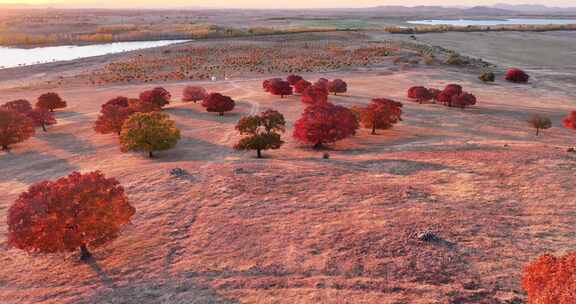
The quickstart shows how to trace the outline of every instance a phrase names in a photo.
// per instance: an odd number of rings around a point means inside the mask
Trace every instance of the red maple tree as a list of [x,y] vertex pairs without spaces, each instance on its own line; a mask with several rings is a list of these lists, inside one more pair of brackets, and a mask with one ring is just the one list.
[[265,92],[269,92],[270,89],[269,89],[274,83],[281,82],[284,80],[280,78],[272,78],[270,79],[264,80],[262,84],[262,88],[263,88]]
[[325,88],[328,92],[328,85],[330,81],[331,80],[329,80],[325,78],[320,78],[313,84],[319,87]]
[[436,95],[435,100],[439,103],[451,107],[453,106],[452,103],[454,95],[455,96],[461,95],[463,93],[463,89],[462,86],[455,84],[450,84],[446,86],[444,90],[440,92]]
[[571,129],[576,130],[576,111],[572,111],[563,121],[563,125],[567,128]]
[[327,90],[323,87],[317,85],[313,85],[305,89],[301,96],[301,101],[305,104],[311,105],[313,104],[322,103],[326,103],[328,99],[328,94]]
[[[100,113],[95,123],[94,130],[99,133],[104,134],[115,133],[120,135],[124,122],[133,114],[137,112],[137,108],[131,107],[128,99],[124,97],[117,97],[102,105]],[[154,103],[143,103],[146,104],[151,105]]]
[[73,251],[80,249],[82,261],[91,257],[87,246],[100,246],[116,238],[123,227],[130,222],[135,210],[129,203],[123,188],[115,178],[106,178],[100,171],[83,174],[76,172],[55,181],[44,181],[33,185],[25,192],[21,194],[8,211],[8,245],[33,253],[53,253]]
[[522,283],[523,287],[528,294],[528,304],[572,304],[576,298],[576,251],[563,256],[557,257],[550,255],[543,255],[536,260],[525,267]]
[[203,99],[202,106],[206,108],[207,112],[214,112],[219,113],[220,116],[223,116],[225,112],[228,112],[233,110],[235,106],[235,103],[233,99],[227,96],[223,95],[219,93],[210,93]]
[[171,95],[167,90],[161,87],[156,87],[154,89],[142,92],[139,97],[140,101],[144,103],[150,103],[155,105],[160,108],[162,108],[170,103]]
[[48,132],[46,126],[56,124],[57,122],[52,112],[49,112],[48,110],[40,108],[37,108],[30,111],[25,115],[29,118],[30,118],[35,127],[41,127],[44,132]]
[[31,111],[33,110],[32,106],[29,101],[21,99],[20,100],[16,100],[8,102],[0,106],[1,108],[13,110],[22,114],[26,114]]
[[48,92],[50,93],[46,93],[39,96],[36,105],[37,108],[41,108],[49,110],[52,113],[55,109],[64,108],[68,105],[67,104],[58,94],[53,92]]
[[298,82],[304,79],[301,76],[297,75],[289,75],[286,79],[286,80],[289,84],[293,86]]
[[294,88],[295,93],[301,94],[309,87],[313,84],[305,80],[301,80],[295,83]]
[[527,83],[530,77],[527,73],[522,70],[514,68],[507,71],[505,78],[507,81],[515,83]]
[[129,108],[136,112],[144,113],[157,112],[162,110],[157,104],[148,102],[142,102],[141,100],[137,99],[128,99]]
[[339,93],[345,93],[347,92],[347,88],[348,86],[346,82],[341,79],[335,79],[333,80],[328,82],[327,87],[328,91],[333,94],[336,95]]
[[303,143],[314,145],[314,148],[319,149],[325,144],[335,142],[354,135],[358,127],[358,122],[352,111],[344,107],[327,102],[313,104],[307,107],[300,118],[296,121],[294,126],[293,137]]
[[35,131],[32,120],[25,115],[12,110],[0,108],[0,147],[5,151],[9,150],[10,145],[22,142],[34,135]]
[[458,95],[452,96],[450,104],[451,106],[455,107],[466,108],[464,107],[475,105],[477,101],[477,98],[472,94],[466,92],[462,92],[464,93]]
[[129,107],[130,105],[130,100],[127,98],[122,96],[118,96],[118,97],[113,98],[108,101],[104,104],[103,103],[102,107],[109,105],[114,106]]
[[428,88],[428,90],[430,94],[431,95],[433,100],[436,100],[438,95],[442,92],[441,90],[434,88]]
[[289,83],[286,81],[280,80],[278,81],[273,81],[268,84],[267,89],[268,92],[274,95],[278,95],[282,98],[284,98],[284,96],[292,95],[293,94],[293,90]]
[[402,111],[402,103],[383,98],[379,98],[377,99],[373,99],[367,107],[359,109],[359,118],[365,128],[368,128],[372,130],[371,134],[376,134],[377,129],[383,130],[392,128],[394,124],[398,123],[401,119]]
[[434,96],[432,94],[429,89],[426,88],[421,86],[414,86],[416,87],[412,87],[409,89],[407,94],[408,98],[413,99],[421,104],[428,101],[432,100]]
[[443,92],[451,96],[459,95],[463,93],[463,88],[461,85],[455,84],[449,84],[444,88]]
[[195,103],[204,99],[208,93],[207,92],[205,88],[201,87],[191,86],[187,86],[184,90],[182,100],[186,102],[187,102],[191,101]]

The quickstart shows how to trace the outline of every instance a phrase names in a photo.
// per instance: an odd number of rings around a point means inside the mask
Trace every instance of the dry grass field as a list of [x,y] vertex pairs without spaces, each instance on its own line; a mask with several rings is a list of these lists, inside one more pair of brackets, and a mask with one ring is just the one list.
[[[573,194],[576,155],[565,150],[576,143],[576,135],[558,123],[574,106],[568,94],[544,90],[542,85],[480,84],[474,75],[439,67],[402,70],[387,69],[304,75],[307,79],[344,78],[349,84],[348,94],[330,98],[334,103],[348,106],[366,104],[373,97],[390,97],[404,103],[404,122],[373,136],[368,129],[321,152],[300,145],[291,138],[292,125],[304,108],[297,95],[284,99],[263,93],[260,79],[202,82],[209,90],[225,93],[237,100],[237,108],[223,117],[204,112],[198,104],[178,102],[186,82],[162,83],[173,95],[174,102],[163,111],[175,119],[183,137],[175,149],[161,153],[151,160],[138,153],[120,153],[116,136],[95,134],[92,127],[102,103],[119,95],[134,97],[154,84],[58,87],[57,91],[70,105],[56,114],[59,123],[0,157],[0,303],[236,303],[521,303],[525,296],[520,285],[522,266],[543,253],[561,254],[576,249],[574,226],[576,222],[576,199]],[[64,176],[75,170],[86,172],[99,170],[120,180],[137,212],[130,226],[112,244],[94,250],[95,259],[88,264],[77,261],[78,255],[32,256],[6,246],[6,213],[13,200],[32,183]],[[270,108],[281,111],[288,120],[287,144],[280,150],[265,152],[265,159],[256,159],[252,153],[240,153],[231,149],[238,138],[233,126],[240,117]],[[438,88],[457,81],[479,97],[478,105],[464,110],[409,102],[405,97],[406,88],[422,84]],[[537,138],[525,121],[532,113],[542,113],[553,119],[553,127]],[[46,89],[26,88],[1,88],[0,102],[21,98],[33,99]],[[431,242],[419,240],[420,233],[432,231],[439,239]],[[169,170],[182,167],[189,174],[174,177]],[[330,159],[322,159],[323,152],[330,153]]]

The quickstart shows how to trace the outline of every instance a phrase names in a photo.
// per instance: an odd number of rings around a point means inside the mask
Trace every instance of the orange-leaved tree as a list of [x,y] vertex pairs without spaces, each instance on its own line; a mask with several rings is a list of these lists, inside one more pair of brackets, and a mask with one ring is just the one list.
[[52,113],[55,109],[64,108],[68,105],[67,104],[58,94],[53,92],[51,92],[40,95],[36,104],[36,107],[48,110]]
[[528,294],[528,304],[573,304],[576,298],[576,252],[573,252],[560,257],[556,257],[551,255],[543,255],[536,260],[525,267],[522,283],[523,287]]
[[113,99],[102,105],[101,109],[100,114],[96,120],[94,128],[96,132],[103,134],[115,133],[120,135],[124,122],[137,110],[129,106],[129,100],[125,97],[117,97]]
[[22,193],[8,211],[8,243],[12,246],[33,253],[53,253],[74,251],[80,249],[82,261],[90,257],[89,247],[102,245],[116,238],[135,213],[135,209],[130,205],[123,188],[115,178],[106,178],[100,171],[83,174],[76,172],[55,181],[45,181],[32,185],[27,191]]
[[2,150],[7,151],[10,145],[22,142],[34,135],[35,131],[32,120],[25,115],[9,109],[0,108],[0,146]]
[[394,124],[398,123],[401,119],[402,111],[402,103],[383,98],[378,98],[372,100],[368,106],[364,108],[357,108],[353,109],[357,114],[361,123],[364,127],[372,130],[372,135],[376,134],[376,130],[383,130],[392,128]]

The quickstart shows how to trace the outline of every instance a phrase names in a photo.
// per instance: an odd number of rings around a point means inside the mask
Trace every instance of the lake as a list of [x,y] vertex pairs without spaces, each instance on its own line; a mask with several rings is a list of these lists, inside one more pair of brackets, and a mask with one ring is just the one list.
[[27,49],[19,48],[0,47],[0,69],[5,68],[29,65],[52,62],[73,60],[77,59],[136,50],[163,46],[190,41],[188,40],[165,40],[161,41],[152,41],[122,42],[81,46],[73,45],[62,46],[40,47]]
[[435,20],[424,20],[406,21],[410,24],[423,25],[441,25],[464,26],[483,26],[506,25],[547,25],[576,24],[576,19],[533,19],[479,19],[475,20],[473,19]]

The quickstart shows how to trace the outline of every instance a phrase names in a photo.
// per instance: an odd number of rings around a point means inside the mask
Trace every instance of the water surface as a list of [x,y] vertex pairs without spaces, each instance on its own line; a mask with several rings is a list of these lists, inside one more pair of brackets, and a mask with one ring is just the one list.
[[555,25],[572,24],[576,24],[576,19],[535,19],[529,18],[531,19],[464,19],[444,20],[440,19],[436,20],[424,20],[406,21],[410,24],[423,25],[441,25],[464,26],[483,26],[506,25]]
[[0,69],[4,68],[21,66],[60,61],[65,61],[96,56],[155,47],[163,46],[188,41],[186,40],[165,40],[163,41],[152,41],[122,42],[79,46],[73,45],[30,48],[31,49],[16,48],[0,47]]

